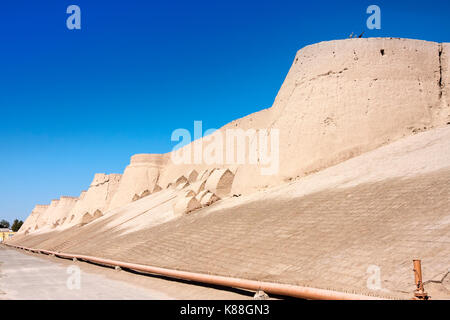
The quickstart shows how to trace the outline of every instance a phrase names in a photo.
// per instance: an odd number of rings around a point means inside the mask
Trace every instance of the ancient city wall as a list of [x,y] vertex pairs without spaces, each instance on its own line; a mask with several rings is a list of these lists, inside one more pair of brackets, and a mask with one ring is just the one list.
[[[308,46],[298,51],[272,107],[231,122],[217,131],[224,134],[227,129],[265,129],[269,141],[277,132],[279,162],[275,173],[267,175],[262,174],[261,168],[266,166],[259,157],[257,164],[249,164],[249,156],[245,156],[245,163],[196,163],[192,157],[190,163],[177,164],[172,161],[171,154],[141,154],[133,156],[121,179],[117,176],[97,175],[83,199],[79,199],[67,217],[70,226],[79,223],[86,213],[93,215],[98,209],[101,213],[121,207],[135,200],[163,189],[177,187],[182,181],[186,188],[189,174],[193,169],[198,174],[215,169],[230,169],[231,178],[223,180],[232,184],[226,196],[237,194],[246,194],[271,186],[278,185],[338,163],[406,136],[450,123],[450,80],[449,67],[450,45],[418,40],[383,38],[352,39],[324,42]],[[48,210],[37,219],[38,226],[46,224],[56,205],[52,203]],[[180,149],[186,151],[197,143],[207,150],[212,140],[207,137]],[[200,183],[205,183],[206,179],[199,179]],[[224,143],[223,148],[225,154],[227,147]]]
[[118,188],[121,178],[121,174],[105,174],[101,173],[95,175],[93,180],[89,188],[85,193],[80,195],[80,199],[73,208],[67,215],[67,218],[64,224],[66,226],[71,226],[80,223],[85,215],[93,217],[95,213],[98,217],[99,214],[103,215],[106,211],[112,199]]
[[59,198],[58,200],[54,199],[56,200],[52,200],[50,204],[46,210],[41,214],[39,216],[36,220],[35,226],[34,227],[32,231],[38,230],[41,231],[41,229],[45,228],[50,225],[51,221],[51,217],[54,216],[57,207],[59,202]]
[[163,155],[155,154],[139,154],[131,157],[130,165],[125,170],[121,181],[116,192],[113,197],[109,206],[109,209],[113,209],[124,205],[131,202],[135,194],[139,195],[146,190],[152,192],[158,183],[160,172],[164,165],[166,160]]
[[48,223],[51,228],[55,228],[58,226],[62,225],[66,220],[69,213],[73,208],[77,202],[79,198],[73,197],[62,196],[59,201],[58,204],[53,213],[53,216],[49,217]]
[[41,214],[44,214],[45,212],[49,207],[49,205],[36,205],[29,216],[28,217],[24,222],[22,226],[18,232],[21,233],[29,232],[33,231],[36,225],[37,221]]
[[440,115],[448,124],[450,121],[450,61],[450,43],[445,43],[441,45],[440,59],[441,65],[441,70],[440,75],[441,79],[440,84],[442,92],[441,102],[441,111]]
[[444,124],[448,121],[449,110],[448,105],[442,110],[439,84],[440,74],[439,44],[431,42],[400,39],[353,39],[320,43],[306,47],[298,52],[290,71],[271,109],[270,127],[280,130],[280,171],[275,180],[270,177],[250,178],[258,176],[256,170],[238,170],[233,188],[236,194],[256,189],[261,185],[273,185],[322,169],[403,137]]

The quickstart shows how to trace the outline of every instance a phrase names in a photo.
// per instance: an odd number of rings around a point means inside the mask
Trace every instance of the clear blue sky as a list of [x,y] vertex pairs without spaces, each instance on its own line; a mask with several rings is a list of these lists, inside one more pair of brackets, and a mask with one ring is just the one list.
[[[270,106],[298,50],[306,45],[326,40],[347,38],[352,31],[356,33],[366,31],[365,37],[387,36],[413,38],[442,42],[450,42],[450,1],[334,1],[233,1],[204,1],[70,0],[9,0],[0,3],[0,169],[0,217],[12,221],[15,217],[25,219],[35,204],[46,204],[62,195],[76,196],[89,185],[95,172],[122,173],[132,154],[169,152],[176,143],[170,141],[171,132],[178,127],[192,130],[194,120],[202,120],[204,129],[217,128],[232,120]],[[382,29],[370,31],[366,27],[366,8],[372,4],[380,5],[382,15]],[[66,9],[71,3],[81,7],[81,30],[67,30],[66,25]]]

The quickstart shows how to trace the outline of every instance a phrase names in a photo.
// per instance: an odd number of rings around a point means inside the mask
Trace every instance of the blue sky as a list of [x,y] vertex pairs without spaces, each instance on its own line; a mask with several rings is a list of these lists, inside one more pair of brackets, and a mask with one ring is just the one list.
[[[11,221],[15,218],[25,219],[36,203],[45,204],[63,195],[77,196],[82,189],[87,189],[95,172],[122,173],[133,153],[167,153],[177,143],[170,141],[171,132],[178,127],[193,130],[193,120],[203,120],[203,129],[217,128],[232,120],[270,106],[298,50],[306,45],[327,40],[347,38],[351,32],[360,33],[365,30],[365,37],[401,37],[443,42],[450,42],[450,1],[308,1],[213,1],[138,1],[52,0],[34,1],[11,0],[0,3],[0,217]],[[380,5],[382,17],[382,30],[366,30],[366,8],[372,4]],[[67,30],[66,25],[66,7],[76,3],[81,9],[81,30]]]

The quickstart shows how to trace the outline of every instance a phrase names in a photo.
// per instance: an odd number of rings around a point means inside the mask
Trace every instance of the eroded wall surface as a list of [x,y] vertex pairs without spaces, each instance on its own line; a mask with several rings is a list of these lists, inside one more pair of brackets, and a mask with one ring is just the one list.
[[34,229],[36,225],[37,221],[41,214],[44,214],[45,212],[49,207],[49,205],[36,205],[29,216],[28,217],[24,222],[18,233],[32,232]]
[[70,212],[67,214],[67,218],[65,222],[65,226],[71,226],[79,223],[85,214],[92,216],[98,211],[102,214],[106,211],[113,197],[116,192],[121,179],[121,174],[105,174],[101,173],[95,175],[93,180],[89,188],[85,193],[80,195],[80,199]]
[[450,124],[450,43],[445,43],[441,45],[440,58],[441,64],[440,77],[440,84],[442,93],[441,94],[441,110],[439,114],[442,118],[445,123]]
[[118,186],[117,191],[112,198],[109,209],[115,209],[128,203],[132,202],[134,196],[138,195],[147,190],[151,192],[158,183],[160,172],[165,163],[165,156],[158,154],[139,154],[131,157],[130,165],[125,169],[122,180]]

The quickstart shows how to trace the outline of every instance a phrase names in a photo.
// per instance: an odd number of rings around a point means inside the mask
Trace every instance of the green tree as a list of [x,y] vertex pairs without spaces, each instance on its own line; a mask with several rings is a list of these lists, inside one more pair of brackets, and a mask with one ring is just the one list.
[[21,220],[15,219],[13,223],[11,228],[13,232],[17,232],[21,227],[23,225],[23,221]]
[[0,221],[0,228],[8,228],[10,227],[10,223],[7,221],[3,219],[3,220]]

